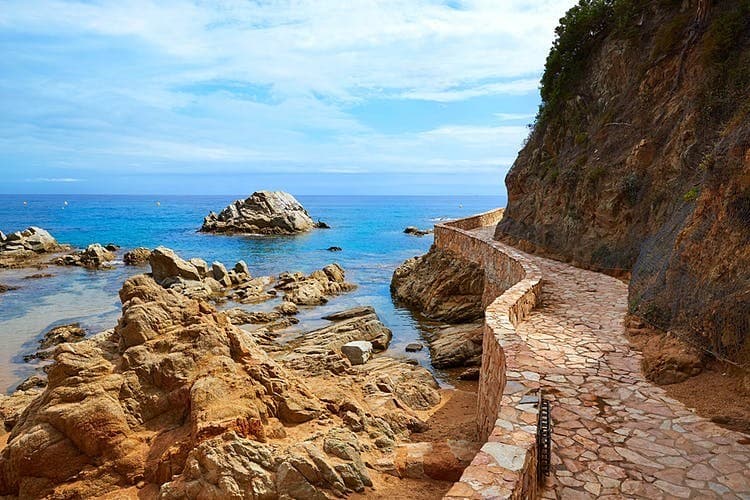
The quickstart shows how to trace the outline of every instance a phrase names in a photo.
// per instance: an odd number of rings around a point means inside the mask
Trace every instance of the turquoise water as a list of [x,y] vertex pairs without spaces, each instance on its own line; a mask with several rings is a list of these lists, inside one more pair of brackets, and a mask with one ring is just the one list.
[[[308,196],[297,197],[313,217],[329,223],[333,228],[295,236],[263,237],[206,235],[197,232],[205,215],[211,210],[218,211],[238,196],[99,196],[0,195],[0,229],[6,233],[34,225],[48,229],[60,242],[82,247],[94,242],[118,244],[125,250],[139,246],[168,246],[185,258],[200,257],[209,262],[219,260],[230,266],[240,259],[245,260],[255,276],[291,271],[310,272],[332,262],[338,262],[346,270],[348,280],[359,285],[356,291],[335,298],[325,306],[303,310],[297,330],[324,324],[319,318],[329,312],[359,305],[373,305],[381,319],[395,333],[390,353],[404,354],[404,345],[421,337],[419,325],[408,311],[397,307],[391,301],[389,286],[392,271],[405,259],[426,252],[432,242],[432,236],[416,237],[402,234],[405,226],[430,227],[439,220],[466,216],[506,204],[502,197]],[[22,278],[38,270],[0,271],[0,282],[20,287],[0,296],[0,389],[12,388],[39,367],[22,361],[22,355],[33,351],[37,339],[52,326],[77,321],[93,333],[115,326],[121,307],[116,293],[126,278],[145,269],[118,265],[112,270],[91,271],[78,268],[49,267],[42,272],[53,273],[53,277],[29,280]],[[426,351],[408,355],[428,366],[429,360]],[[333,253],[325,249],[338,245],[344,251]],[[273,307],[272,302],[255,307],[259,309]]]

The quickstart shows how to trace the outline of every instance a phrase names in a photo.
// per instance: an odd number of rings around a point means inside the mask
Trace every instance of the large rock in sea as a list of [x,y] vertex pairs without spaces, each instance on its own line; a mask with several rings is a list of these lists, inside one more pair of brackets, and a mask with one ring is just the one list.
[[315,227],[313,220],[304,208],[291,194],[278,191],[257,191],[245,200],[237,200],[221,211],[218,215],[212,212],[205,218],[201,230],[202,232],[261,234],[271,235],[278,234],[291,234],[308,231]]

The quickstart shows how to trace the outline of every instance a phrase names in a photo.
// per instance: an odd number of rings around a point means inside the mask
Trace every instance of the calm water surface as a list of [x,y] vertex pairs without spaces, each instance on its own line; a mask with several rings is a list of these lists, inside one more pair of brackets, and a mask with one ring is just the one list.
[[[263,237],[206,235],[196,232],[209,210],[218,211],[239,196],[84,196],[0,195],[0,230],[7,233],[33,225],[48,229],[60,242],[82,247],[94,242],[119,244],[123,251],[138,246],[153,247],[163,245],[172,248],[184,258],[199,257],[209,262],[219,260],[230,266],[240,259],[247,261],[253,275],[277,274],[284,271],[309,272],[336,261],[346,269],[348,279],[359,285],[356,291],[334,298],[326,306],[303,309],[297,329],[306,329],[326,324],[319,318],[327,313],[359,305],[373,305],[382,321],[395,332],[390,354],[406,355],[403,346],[421,337],[419,325],[407,310],[395,306],[391,300],[389,286],[392,271],[405,259],[426,252],[432,242],[432,236],[416,237],[403,234],[403,228],[409,225],[429,227],[439,220],[466,216],[506,204],[502,197],[395,197],[297,196],[313,218],[328,222],[333,228],[295,236]],[[20,288],[0,295],[0,388],[8,390],[39,367],[22,361],[23,355],[33,351],[37,341],[45,331],[56,325],[78,322],[92,333],[113,327],[120,313],[120,304],[117,293],[126,277],[149,269],[127,267],[118,263],[114,269],[93,271],[52,266],[42,271],[55,275],[49,278],[23,279],[38,270],[0,271],[0,282]],[[429,367],[427,350],[410,355]],[[325,249],[338,245],[344,251],[333,253]],[[253,307],[261,310],[276,305],[272,302]]]

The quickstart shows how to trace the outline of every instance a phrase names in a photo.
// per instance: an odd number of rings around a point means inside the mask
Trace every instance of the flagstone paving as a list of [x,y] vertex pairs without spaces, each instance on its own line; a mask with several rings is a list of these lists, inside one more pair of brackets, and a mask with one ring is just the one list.
[[[698,499],[729,498],[750,499],[750,437],[720,427],[697,415],[680,402],[668,397],[663,389],[646,380],[640,370],[641,355],[629,345],[624,335],[624,319],[627,309],[627,285],[615,278],[535,256],[530,256],[540,268],[544,277],[542,302],[517,329],[527,348],[512,353],[514,359],[508,361],[508,384],[521,383],[525,388],[541,386],[552,403],[553,437],[552,472],[542,492],[543,498],[577,499],[600,498],[691,498]],[[482,228],[474,232],[490,240],[494,228]]]

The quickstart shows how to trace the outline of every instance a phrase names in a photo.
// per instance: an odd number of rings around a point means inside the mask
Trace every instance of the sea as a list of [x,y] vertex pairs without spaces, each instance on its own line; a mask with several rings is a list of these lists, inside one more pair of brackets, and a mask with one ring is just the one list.
[[[301,322],[285,333],[286,337],[327,324],[321,317],[329,313],[362,305],[372,305],[383,323],[393,331],[393,340],[385,355],[413,357],[430,370],[429,352],[405,353],[407,343],[420,341],[428,324],[393,302],[389,286],[393,271],[406,259],[425,253],[433,242],[432,235],[420,237],[403,234],[406,226],[429,228],[438,222],[463,217],[505,205],[505,197],[499,196],[296,196],[314,219],[328,223],[332,227],[294,236],[233,236],[204,234],[197,231],[209,211],[219,211],[240,196],[0,195],[0,228],[5,234],[34,225],[48,230],[59,242],[82,248],[91,243],[120,245],[119,258],[125,251],[140,246],[151,248],[162,245],[173,249],[183,258],[199,257],[209,262],[220,261],[229,267],[241,259],[247,263],[253,276],[276,275],[285,271],[311,272],[333,262],[340,264],[346,271],[347,280],[358,284],[357,290],[333,298],[324,306],[303,308],[299,316]],[[118,259],[112,269],[91,270],[75,267],[50,266],[45,269],[0,270],[0,283],[18,288],[0,295],[0,389],[10,393],[19,382],[43,367],[40,363],[23,361],[24,355],[35,352],[39,340],[51,327],[77,322],[91,334],[115,327],[120,313],[119,289],[129,276],[149,271],[148,267],[125,266]],[[249,310],[268,310],[278,302],[270,301],[259,305],[240,306]],[[29,274],[48,273],[50,277],[28,279]],[[341,247],[340,253],[327,251],[332,246]],[[446,381],[442,373],[434,371],[439,380]],[[234,307],[239,304],[226,303],[220,307]]]

